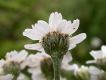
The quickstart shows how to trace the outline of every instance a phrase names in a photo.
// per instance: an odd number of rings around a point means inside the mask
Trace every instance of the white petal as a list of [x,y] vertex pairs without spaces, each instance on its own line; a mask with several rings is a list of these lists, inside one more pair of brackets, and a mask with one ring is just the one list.
[[35,50],[42,51],[43,49],[41,44],[39,43],[35,43],[37,44],[26,44],[24,47],[27,49],[31,50]]
[[23,35],[33,40],[41,40],[42,36],[43,35],[39,34],[39,32],[35,29],[25,29],[25,32],[24,30]]
[[1,76],[0,75],[0,80],[13,80],[13,75],[9,74]]
[[32,80],[46,80],[46,79],[42,73],[40,67],[35,67],[37,68],[31,68],[27,70],[29,71],[27,72],[32,73]]
[[1,69],[4,65],[6,61],[3,59],[1,59],[0,62],[0,67]]
[[90,60],[85,62],[87,63],[85,64],[91,64],[96,63],[96,60]]
[[63,31],[61,32],[71,35],[78,29],[79,25],[79,20],[77,19],[73,21],[73,23],[70,21],[67,22],[65,27]]
[[6,53],[6,57],[5,55],[6,60],[10,61],[14,61],[18,53],[15,49],[14,51],[13,51]]
[[72,62],[72,57],[70,52],[68,51],[64,56],[62,62],[62,63],[66,63],[67,65],[71,60]]
[[47,23],[44,21],[43,20],[39,20],[37,24],[35,24],[36,29],[41,33],[45,35],[46,34],[48,33],[50,29],[48,28],[50,28],[48,24],[49,23]]
[[101,59],[103,54],[102,55],[102,51],[91,51],[90,54],[94,59]]
[[77,19],[73,21],[72,26],[73,31],[69,33],[72,34],[78,29],[80,21],[79,23],[79,19]]
[[21,62],[25,60],[28,54],[28,52],[24,50],[21,50],[17,55],[15,58],[16,62],[20,63]]
[[35,54],[31,54],[31,56],[30,54],[24,63],[24,67],[28,66],[32,68],[33,67],[40,67],[40,65],[41,57],[37,56],[35,55],[37,54],[33,55]]
[[62,20],[62,16],[61,13],[55,12],[56,13],[51,13],[50,17],[49,18],[49,24],[52,31],[52,29],[56,29],[56,28]]
[[103,57],[106,57],[106,46],[102,46],[101,49],[102,49]]
[[58,31],[62,33],[65,33],[63,32],[67,22],[66,20],[62,20],[59,25],[58,24],[57,31]]
[[69,49],[67,50],[70,50],[76,47],[76,45],[74,44],[69,44]]
[[22,50],[19,52],[18,52],[14,50],[15,51],[8,52],[6,55],[6,60],[8,61],[12,61],[20,63],[20,62],[24,61],[28,54],[28,52],[24,50]]
[[97,68],[93,66],[90,66],[89,69],[90,74],[93,75],[99,75],[101,72],[102,71]]
[[71,38],[70,39],[70,44],[77,44],[81,42],[86,38],[86,34],[84,33],[80,33],[82,34],[79,34]]
[[17,80],[28,80],[26,76],[23,74],[21,72],[17,78]]

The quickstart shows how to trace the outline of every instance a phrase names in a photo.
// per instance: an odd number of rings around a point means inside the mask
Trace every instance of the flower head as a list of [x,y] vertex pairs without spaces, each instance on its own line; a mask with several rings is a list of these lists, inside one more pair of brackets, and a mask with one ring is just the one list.
[[6,59],[6,61],[13,62],[22,63],[20,62],[24,61],[28,54],[28,52],[24,50],[21,50],[20,52],[13,50],[15,51],[8,52],[5,57]]
[[[25,69],[26,65],[28,68],[28,72],[32,74],[32,80],[44,80],[42,79],[47,80],[45,79],[49,76],[50,78],[50,75],[52,79],[54,74],[53,73],[53,63],[51,59],[51,56],[43,52],[41,53],[37,52],[39,53],[34,54],[30,54],[26,59],[23,64]],[[63,69],[67,67],[68,67],[68,63],[72,60],[71,54],[69,53],[70,52],[66,53],[66,55],[64,55],[61,66],[61,69]]]
[[20,52],[13,50],[15,51],[8,52],[5,57],[5,59],[1,59],[0,62],[0,80],[12,80],[14,78],[18,78],[16,77],[20,74],[21,70],[21,66],[24,61],[26,58],[28,54],[28,52],[24,50],[21,50]]
[[85,63],[89,64],[94,63],[96,64],[104,70],[106,70],[106,46],[102,46],[101,49],[102,50],[96,51],[92,51],[90,52],[91,56],[95,59],[94,60],[90,60]]
[[0,74],[0,80],[13,80],[13,77],[15,77],[11,74],[6,74],[8,75],[3,75],[1,76]]
[[28,49],[42,51],[43,49],[46,53],[51,54],[54,52],[58,51],[58,52],[62,53],[62,54],[67,52],[69,50],[75,47],[76,45],[77,44],[81,42],[86,38],[86,34],[84,33],[82,33],[76,36],[72,37],[72,34],[78,29],[79,25],[79,20],[77,19],[72,22],[70,21],[68,21],[64,19],[63,18],[61,14],[62,13],[55,12],[53,14],[52,12],[49,18],[49,22],[48,23],[42,20],[40,20],[34,25],[32,25],[32,29],[25,29],[25,32],[24,30],[23,35],[33,40],[39,40],[39,42],[34,44],[29,44],[25,45],[25,48]]

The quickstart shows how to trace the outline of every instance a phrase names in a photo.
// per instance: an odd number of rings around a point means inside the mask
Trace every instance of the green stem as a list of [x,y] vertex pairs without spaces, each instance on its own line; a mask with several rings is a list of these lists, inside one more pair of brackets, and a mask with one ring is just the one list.
[[52,56],[53,65],[54,71],[54,80],[60,80],[60,69],[61,63],[61,59],[56,56]]

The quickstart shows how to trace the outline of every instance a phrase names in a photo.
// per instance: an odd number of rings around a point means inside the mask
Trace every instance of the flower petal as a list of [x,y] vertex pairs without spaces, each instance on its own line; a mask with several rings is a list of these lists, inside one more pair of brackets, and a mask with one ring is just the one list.
[[87,63],[85,64],[92,64],[96,63],[96,60],[90,60],[85,62]]
[[106,46],[102,46],[101,48],[103,55],[103,57],[106,57]]
[[24,30],[23,35],[33,40],[40,40],[42,38],[41,34],[39,34],[37,30],[31,29],[25,29],[25,32]]
[[63,63],[68,64],[71,60],[72,62],[72,57],[70,52],[68,51],[64,56],[62,62]]
[[95,75],[99,75],[101,72],[101,70],[93,66],[90,66],[89,69],[90,74]]
[[74,44],[69,44],[69,49],[67,50],[70,50],[76,47],[76,45]]
[[82,34],[79,34],[71,38],[70,39],[70,44],[77,44],[81,42],[86,38],[86,34],[84,33],[80,33]]
[[53,14],[52,12],[49,18],[49,23],[51,30],[55,30],[58,25],[62,20],[62,17],[61,13],[55,12]]
[[65,27],[63,31],[61,32],[71,35],[72,34],[78,29],[79,25],[79,20],[77,19],[73,21],[73,23],[70,21],[69,21],[65,24],[67,25],[63,27]]
[[43,21],[44,20],[39,20],[37,24],[35,24],[35,26],[37,30],[38,31],[43,34],[45,35],[45,34],[49,32],[49,28],[50,28],[47,22]]
[[31,50],[35,50],[42,51],[43,49],[41,44],[39,43],[35,43],[37,44],[26,44],[24,47],[27,49]]
[[66,26],[67,20],[62,20],[58,26],[56,30],[59,32],[63,33],[65,26]]
[[12,74],[8,74],[6,75],[2,75],[0,76],[0,80],[13,80],[14,76]]
[[0,68],[2,68],[6,62],[4,59],[1,59],[0,62]]
[[90,54],[94,59],[101,59],[102,57],[102,51],[91,51]]

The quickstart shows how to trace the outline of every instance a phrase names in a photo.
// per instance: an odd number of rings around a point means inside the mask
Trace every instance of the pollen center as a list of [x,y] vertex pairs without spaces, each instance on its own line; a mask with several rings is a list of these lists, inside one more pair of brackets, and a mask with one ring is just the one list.
[[68,50],[69,44],[69,36],[66,34],[64,34],[56,32],[52,32],[48,33],[45,37],[43,37],[42,41],[42,45],[46,53],[50,54],[54,52],[61,52],[59,53],[66,52]]

